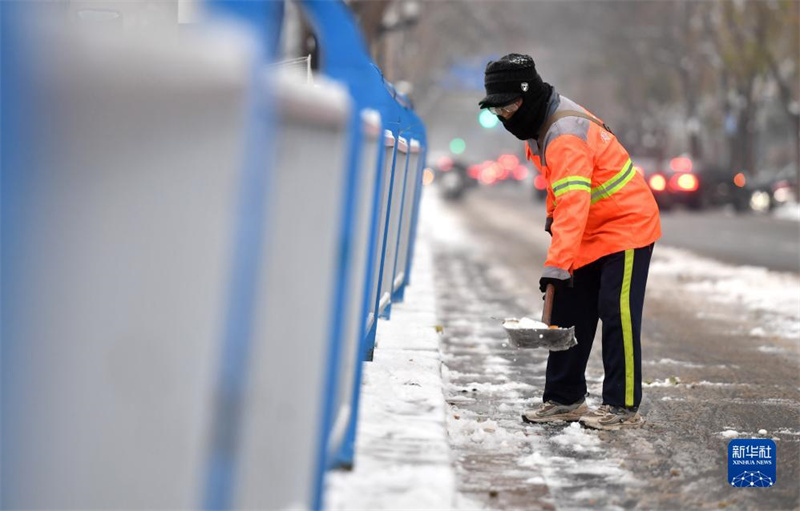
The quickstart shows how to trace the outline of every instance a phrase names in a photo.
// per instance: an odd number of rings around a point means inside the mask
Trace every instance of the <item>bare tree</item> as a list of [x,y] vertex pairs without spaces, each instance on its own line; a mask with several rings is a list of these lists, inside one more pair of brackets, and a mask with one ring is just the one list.
[[[800,3],[790,0],[763,5],[759,8],[771,11],[767,14],[771,19],[779,21],[789,27],[788,36],[782,39],[773,38],[765,48],[764,53],[770,73],[777,86],[781,103],[793,129],[795,168],[798,184],[798,197],[800,197]],[[773,24],[772,29],[781,29]]]

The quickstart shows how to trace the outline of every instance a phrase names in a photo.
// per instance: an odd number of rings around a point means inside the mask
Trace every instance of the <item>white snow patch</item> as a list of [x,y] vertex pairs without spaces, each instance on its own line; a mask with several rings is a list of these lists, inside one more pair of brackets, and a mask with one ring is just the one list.
[[456,494],[455,509],[457,510],[470,511],[487,509],[482,503],[481,503],[461,493]]
[[473,245],[470,241],[470,236],[457,216],[441,199],[436,193],[423,193],[420,206],[420,218],[422,218],[420,234],[429,235],[432,241],[446,244],[452,247],[470,247],[474,249]]
[[775,431],[776,434],[789,435],[800,436],[800,430],[791,430],[787,428],[782,428],[780,429]]
[[[584,498],[575,493],[576,489],[583,485],[580,478],[574,476],[586,475],[601,477],[609,484],[623,484],[633,486],[642,484],[634,476],[620,466],[620,461],[605,458],[597,459],[583,459],[573,456],[568,457],[544,455],[538,448],[532,454],[520,458],[519,464],[524,467],[531,467],[540,471],[542,475],[528,480],[537,483],[542,480],[552,491],[564,489],[564,496],[573,501]],[[596,489],[593,498],[601,497]],[[599,453],[601,448],[596,448]]]
[[643,361],[644,364],[649,365],[678,365],[682,367],[689,368],[700,368],[706,366],[703,364],[695,363],[686,361],[682,361],[666,358],[662,358],[658,360],[649,360]]
[[537,389],[532,385],[520,382],[509,382],[496,384],[494,383],[486,383],[472,382],[464,385],[452,385],[453,388],[486,394],[494,395],[499,394],[513,394],[519,391],[524,391],[531,392]]
[[760,352],[771,354],[785,354],[789,352],[787,349],[775,346],[762,345],[757,348]]
[[792,273],[775,272],[761,267],[729,265],[712,259],[702,257],[685,250],[668,247],[662,247],[654,252],[654,259],[650,267],[650,276],[674,279],[678,284],[681,291],[695,294],[704,301],[709,301],[729,306],[741,306],[758,318],[759,325],[751,325],[751,330],[760,327],[766,335],[800,340],[800,276]]
[[655,380],[651,382],[643,382],[643,387],[673,387],[678,385],[681,383],[679,378],[675,377],[670,377],[663,380]]
[[728,429],[718,433],[724,438],[734,438],[740,435],[738,431],[730,429]]
[[780,219],[796,221],[800,221],[800,203],[788,203],[776,208],[773,212],[773,216]]
[[577,423],[573,422],[568,426],[558,435],[552,437],[551,441],[559,445],[570,448],[577,452],[595,451],[599,450],[600,440],[594,435],[587,432]]
[[460,446],[475,444],[480,444],[485,448],[502,448],[506,449],[525,443],[527,436],[521,431],[510,431],[502,427],[495,421],[490,419],[481,421],[476,420],[468,416],[460,415],[460,420],[452,417],[448,420],[448,429],[452,444]]
[[688,382],[684,382],[679,378],[674,376],[661,380],[657,380],[650,382],[643,382],[643,387],[671,387],[684,386],[690,388],[701,386],[724,387],[749,387],[753,384],[745,383],[717,382],[705,381],[707,380]]
[[525,480],[526,483],[531,484],[544,485],[546,484],[545,479],[539,476],[535,476]]
[[688,383],[689,386],[703,386],[736,387],[749,387],[753,384],[745,383],[740,383],[718,382],[711,382],[703,380],[699,382]]
[[406,295],[408,302],[395,305],[399,314],[393,314],[390,328],[379,322],[378,343],[373,362],[365,364],[358,423],[355,463],[352,472],[334,471],[326,473],[325,508],[333,510],[368,509],[452,509],[456,499],[456,478],[452,463],[446,425],[447,406],[444,399],[442,365],[438,350],[419,349],[414,347],[419,335],[426,335],[421,329],[418,315],[400,313],[425,303],[435,312],[435,300],[423,300],[434,296],[431,254],[425,237],[421,236],[417,243],[414,265],[414,292]]
[[643,360],[641,364],[654,366],[665,365],[674,365],[689,369],[709,368],[724,369],[734,369],[738,366],[725,364],[706,364],[688,361],[678,360],[667,358],[663,358],[656,360]]
[[761,429],[757,432],[761,435],[765,435],[767,434],[767,430],[765,429]]

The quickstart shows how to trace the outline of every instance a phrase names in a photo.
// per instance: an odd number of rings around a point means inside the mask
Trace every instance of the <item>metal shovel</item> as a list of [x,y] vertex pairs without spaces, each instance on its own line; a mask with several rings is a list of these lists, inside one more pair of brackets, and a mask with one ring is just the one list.
[[512,345],[519,348],[543,348],[553,351],[564,351],[576,345],[575,327],[561,328],[550,325],[555,289],[552,284],[548,284],[546,289],[542,321],[550,328],[527,328],[511,327],[518,324],[519,320],[515,318],[510,318],[503,321],[503,326]]

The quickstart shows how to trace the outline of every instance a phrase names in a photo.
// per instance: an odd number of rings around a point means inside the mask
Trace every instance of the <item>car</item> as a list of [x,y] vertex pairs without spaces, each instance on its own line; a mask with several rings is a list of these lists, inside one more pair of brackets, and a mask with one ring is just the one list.
[[662,211],[667,211],[680,204],[694,210],[702,210],[710,207],[730,205],[737,211],[745,211],[749,209],[750,195],[746,189],[747,177],[744,172],[734,172],[725,166],[709,162],[695,161],[688,156],[682,155],[670,159],[657,170],[643,173]]
[[463,196],[466,190],[474,186],[476,181],[469,176],[468,167],[464,162],[454,159],[449,156],[442,156],[437,158],[433,167],[434,175],[434,180],[438,185],[441,194],[444,199],[453,201],[460,200]]
[[472,165],[468,168],[468,175],[484,186],[490,186],[502,183],[519,183],[525,180],[529,176],[530,172],[527,166],[521,162],[518,156],[510,153],[503,153],[495,159],[484,160],[483,162]]
[[797,202],[798,178],[795,165],[791,163],[776,172],[763,172],[756,178],[748,181],[747,186],[749,208],[756,213],[766,213],[783,204]]

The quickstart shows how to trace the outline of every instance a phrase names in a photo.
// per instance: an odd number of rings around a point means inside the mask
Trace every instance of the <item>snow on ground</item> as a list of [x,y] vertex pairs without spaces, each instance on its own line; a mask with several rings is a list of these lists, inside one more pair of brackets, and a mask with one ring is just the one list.
[[[518,470],[510,476],[520,476],[528,484],[549,488],[541,503],[577,504],[598,497],[593,494],[580,495],[588,478],[603,478],[609,486],[638,484],[623,462],[604,452],[598,433],[571,424],[554,433],[539,425],[520,427],[518,414],[536,404],[541,378],[527,378],[536,385],[519,382],[512,361],[490,350],[498,341],[480,330],[462,335],[459,342],[482,360],[482,367],[459,367],[458,360],[467,357],[456,350],[444,355],[440,351],[429,234],[435,230],[437,242],[474,251],[482,249],[473,245],[457,217],[430,197],[425,202],[412,280],[404,303],[394,307],[391,321],[380,321],[375,360],[365,365],[355,467],[352,472],[333,472],[326,481],[326,509],[477,509],[483,505],[458,492],[453,451],[485,450],[514,457]],[[668,283],[662,292],[682,292],[719,305],[739,308],[761,318],[744,332],[759,340],[756,350],[777,355],[800,352],[800,276],[773,272],[760,268],[728,265],[681,250],[660,246],[655,251],[650,273],[659,284]],[[676,377],[644,383],[649,387],[700,387],[732,384],[704,381],[684,382]],[[487,268],[489,278],[513,285],[515,277],[501,268]],[[701,363],[663,358],[646,364],[704,367]],[[453,317],[447,327],[465,330],[475,326],[466,313],[464,319]],[[592,407],[601,391],[602,382],[588,374]],[[786,428],[758,435],[772,438],[798,436],[800,431]],[[755,434],[727,427],[717,434],[724,439]],[[493,410],[473,411],[467,406],[482,399],[493,403]],[[531,360],[527,374],[544,374],[544,361]],[[482,296],[492,291],[476,281],[471,291]],[[698,307],[695,315],[713,317],[716,312]],[[776,337],[792,340],[789,346],[772,344]],[[559,502],[559,495],[569,494],[570,501]],[[663,401],[685,399],[665,395]]]
[[679,367],[682,368],[693,368],[697,369],[702,368],[729,369],[737,369],[739,366],[728,364],[707,364],[687,361],[685,360],[676,360],[668,358],[663,358],[655,360],[643,360],[642,365],[658,366],[662,366],[666,365]]
[[[475,509],[476,503],[484,509],[580,509],[592,506],[611,509],[621,503],[622,485],[635,479],[624,466],[622,456],[604,444],[597,432],[566,424],[533,425],[521,423],[520,414],[540,404],[548,352],[541,350],[518,351],[508,346],[501,321],[491,317],[528,309],[519,298],[510,298],[520,286],[519,278],[499,265],[483,264],[488,258],[484,248],[470,239],[471,234],[461,231],[457,239],[461,246],[449,253],[451,233],[438,235],[460,221],[451,217],[453,208],[445,208],[432,199],[432,209],[436,209],[434,246],[451,254],[437,260],[437,284],[440,295],[437,304],[444,329],[442,340],[444,389],[450,412],[447,417],[447,426],[456,466],[459,494],[476,499],[465,504],[459,501],[457,509]],[[590,406],[600,405],[601,377],[589,374]]]
[[[757,324],[750,324],[747,331],[754,337],[778,337],[794,341],[792,345],[795,353],[800,353],[800,290],[800,276],[790,273],[775,272],[760,267],[731,265],[697,255],[685,250],[661,246],[656,248],[650,270],[650,276],[671,279],[679,284],[679,291],[699,297],[706,301],[727,306],[739,307],[759,318]],[[698,311],[698,316],[703,317],[704,311]]]
[[405,303],[393,305],[391,321],[380,320],[374,360],[365,364],[357,435],[355,464],[352,472],[334,471],[328,475],[326,483],[325,507],[332,510],[429,509],[450,509],[466,501],[456,496],[454,475],[445,421],[446,405],[442,391],[441,363],[436,330],[431,253],[421,238],[418,242],[412,277],[413,285],[408,287]]
[[780,219],[796,221],[800,221],[800,203],[788,203],[776,208],[773,212],[773,216]]

